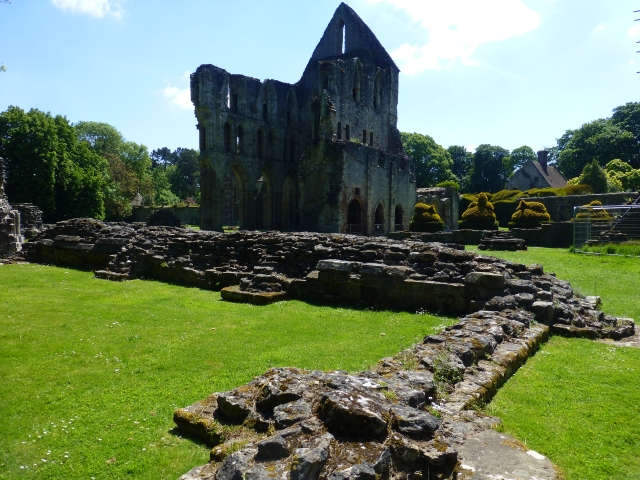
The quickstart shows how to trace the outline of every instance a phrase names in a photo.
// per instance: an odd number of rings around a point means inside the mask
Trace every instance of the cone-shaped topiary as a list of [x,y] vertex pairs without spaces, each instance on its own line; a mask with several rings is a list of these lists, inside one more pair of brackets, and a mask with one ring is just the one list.
[[521,200],[516,210],[512,216],[509,225],[510,228],[538,228],[542,222],[550,222],[551,218],[544,204],[539,202],[528,202]]
[[[589,219],[593,222],[608,222],[613,220],[613,217],[608,213],[606,209],[593,209],[589,208],[588,210],[584,210],[576,215],[576,218],[583,220],[589,220]],[[595,200],[583,206],[584,207],[602,207],[602,204],[599,200]]]
[[459,227],[463,229],[488,230],[498,230],[498,224],[492,203],[488,201],[488,196],[484,193],[480,193],[478,196],[477,202],[472,202],[467,209],[462,215],[462,220],[459,221]]
[[409,224],[409,230],[416,232],[435,232],[444,230],[444,223],[436,210],[435,206],[424,203],[417,203],[414,208],[414,214]]

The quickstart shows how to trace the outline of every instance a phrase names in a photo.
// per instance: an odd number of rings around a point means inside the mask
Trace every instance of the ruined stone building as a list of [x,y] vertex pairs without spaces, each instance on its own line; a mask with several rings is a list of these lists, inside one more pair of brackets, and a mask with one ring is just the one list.
[[201,228],[208,230],[220,230],[227,225],[238,225],[244,229],[265,229],[376,234],[407,228],[416,199],[414,163],[404,153],[397,127],[398,80],[399,69],[368,27],[348,5],[342,3],[337,9],[298,82],[290,84],[274,80],[261,80],[231,73],[212,65],[201,65],[191,77],[191,95],[198,123],[201,157]]

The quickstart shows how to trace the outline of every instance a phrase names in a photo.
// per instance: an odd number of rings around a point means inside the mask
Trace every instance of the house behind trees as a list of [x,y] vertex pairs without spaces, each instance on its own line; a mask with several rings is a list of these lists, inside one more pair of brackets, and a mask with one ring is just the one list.
[[535,188],[561,188],[566,186],[567,180],[561,172],[554,165],[548,165],[547,159],[549,151],[543,150],[537,152],[538,157],[538,161],[527,160],[524,164],[510,179],[506,188],[509,190],[519,190],[523,191]]

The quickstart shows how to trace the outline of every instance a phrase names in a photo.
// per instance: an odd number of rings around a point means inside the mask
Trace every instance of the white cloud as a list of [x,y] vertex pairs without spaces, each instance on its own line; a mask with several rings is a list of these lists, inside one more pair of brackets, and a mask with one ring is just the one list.
[[607,27],[607,25],[606,24],[602,24],[598,26],[593,30],[594,33],[598,33],[605,30]]
[[640,27],[638,26],[634,27],[632,27],[628,29],[628,34],[630,38],[632,38],[636,36],[640,30]]
[[[182,89],[169,83],[163,91],[164,96],[169,102],[169,103],[182,109],[192,109],[193,105],[191,101],[191,96],[190,87]],[[190,73],[188,70],[181,78],[181,83],[184,81],[189,82],[190,78]]]
[[472,144],[465,147],[466,150],[472,153],[476,153],[475,152],[477,148],[477,145]]
[[471,56],[481,45],[503,40],[526,33],[538,27],[540,23],[540,14],[526,6],[521,0],[367,0],[369,4],[387,3],[404,10],[428,33],[429,41],[422,45],[404,44],[390,55],[400,63],[400,67],[405,74],[416,74],[428,69],[450,66],[458,60],[467,66],[479,64]]
[[165,98],[167,98],[171,104],[183,109],[192,109],[193,107],[192,102],[191,104],[190,88],[183,89],[173,86],[170,83],[163,91]]
[[124,0],[51,0],[54,6],[63,10],[69,10],[74,13],[86,14],[97,18],[101,18],[107,16],[111,16],[117,19],[121,19],[123,14],[123,6]]

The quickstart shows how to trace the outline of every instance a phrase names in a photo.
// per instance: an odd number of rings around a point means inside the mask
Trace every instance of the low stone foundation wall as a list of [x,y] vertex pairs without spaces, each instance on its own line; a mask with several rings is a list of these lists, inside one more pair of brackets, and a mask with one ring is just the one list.
[[127,219],[132,222],[146,222],[153,212],[160,210],[168,210],[184,225],[200,225],[200,206],[170,207],[144,207],[133,207],[131,216]]
[[[470,410],[490,400],[498,389],[547,339],[550,331],[569,335],[617,339],[634,334],[634,320],[609,316],[598,310],[599,298],[578,298],[569,284],[545,273],[540,265],[528,266],[467,252],[460,245],[312,233],[240,232],[225,234],[184,229],[107,224],[91,220],[71,220],[47,228],[28,245],[26,256],[31,261],[69,265],[95,266],[99,277],[117,280],[149,278],[212,289],[234,285],[235,300],[247,298],[254,303],[279,295],[321,302],[384,306],[397,309],[444,311],[463,316],[458,323],[391,358],[382,359],[373,370],[354,375],[343,372],[311,372],[290,368],[272,369],[245,386],[213,395],[173,414],[178,429],[211,445],[211,462],[184,474],[183,480],[222,480],[240,478],[319,479],[473,478],[474,473],[482,472],[487,479],[507,475],[557,479],[556,469],[548,459],[525,448],[504,448],[504,444],[520,445],[517,440],[490,430],[501,421]],[[498,464],[488,451],[500,451]]]
[[[516,228],[510,229],[510,233],[515,237],[524,239],[527,246],[531,246],[553,248],[567,248],[573,244],[573,222],[553,222],[546,224],[542,224],[541,228],[525,229]],[[422,233],[406,232],[395,232],[387,234],[389,238],[400,240],[411,239],[426,242],[437,242],[452,243],[464,245],[478,245],[484,236],[487,236],[495,232],[490,231],[462,229],[448,232]]]
[[577,329],[592,329],[584,335],[617,338],[632,334],[633,328],[628,321],[593,313],[595,307],[574,295],[569,284],[543,272],[540,266],[530,267],[465,251],[462,246],[410,240],[398,241],[382,237],[372,238],[337,234],[260,232],[241,231],[228,234],[167,227],[146,227],[142,225],[108,224],[94,220],[79,219],[62,222],[47,228],[27,244],[26,258],[30,261],[96,270],[99,277],[117,280],[145,278],[215,290],[237,285],[246,296],[286,291],[291,297],[323,303],[344,303],[360,306],[376,306],[413,311],[421,309],[463,315],[483,309],[498,310],[521,308],[532,311],[547,324],[564,326],[558,330]]

